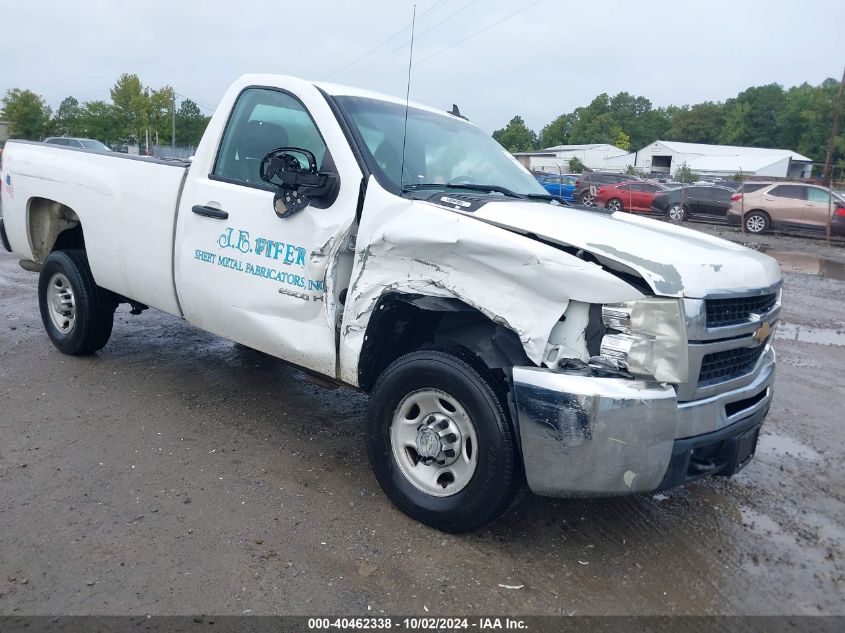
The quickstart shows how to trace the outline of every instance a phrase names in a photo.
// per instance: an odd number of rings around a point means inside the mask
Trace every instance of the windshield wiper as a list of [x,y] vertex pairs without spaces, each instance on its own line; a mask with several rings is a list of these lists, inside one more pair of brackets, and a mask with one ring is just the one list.
[[484,192],[493,192],[500,193],[508,197],[519,198],[521,199],[526,197],[507,188],[496,185],[484,185],[468,183],[464,184],[438,183],[417,183],[404,186],[403,193],[410,192],[421,189],[451,189],[449,190],[461,189]]
[[551,194],[526,194],[526,198],[540,200],[555,201],[559,203],[563,206],[572,206],[572,204],[567,201],[560,196],[558,196]]

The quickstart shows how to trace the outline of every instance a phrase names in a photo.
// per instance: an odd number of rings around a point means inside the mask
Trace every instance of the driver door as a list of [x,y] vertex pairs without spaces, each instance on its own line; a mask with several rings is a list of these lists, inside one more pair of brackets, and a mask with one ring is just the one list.
[[334,170],[334,161],[317,126],[303,102],[309,98],[270,88],[252,87],[239,93],[209,173],[194,163],[186,181],[178,214],[175,260],[177,292],[185,318],[195,326],[332,377],[336,372],[336,328],[338,287],[345,287],[345,281],[333,282],[332,274],[343,266],[330,267],[355,219],[358,180],[351,178],[340,186],[340,192],[331,204],[312,201],[311,205],[291,216],[280,219],[273,207],[275,188],[263,182],[259,176],[259,162],[270,150],[285,146],[303,148],[313,153],[321,170]]

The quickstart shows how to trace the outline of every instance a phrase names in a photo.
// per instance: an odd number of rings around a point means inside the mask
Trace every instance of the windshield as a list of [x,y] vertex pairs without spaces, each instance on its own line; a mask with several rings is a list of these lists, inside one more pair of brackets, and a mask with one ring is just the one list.
[[400,183],[407,191],[423,185],[490,185],[523,195],[547,193],[532,175],[510,154],[491,137],[476,127],[450,115],[441,115],[414,108],[408,109],[407,134],[405,145],[404,178],[400,178],[405,110],[405,105],[365,98],[342,96],[335,98],[363,139],[366,150],[377,167],[376,175],[382,185],[395,192],[400,192]]
[[104,151],[108,152],[110,150],[106,145],[99,141],[93,140],[80,140],[80,142],[84,148],[94,150],[100,151]]

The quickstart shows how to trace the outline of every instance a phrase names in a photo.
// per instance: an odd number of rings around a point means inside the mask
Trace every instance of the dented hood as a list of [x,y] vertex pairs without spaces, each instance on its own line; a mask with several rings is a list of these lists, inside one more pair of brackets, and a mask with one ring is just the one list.
[[530,202],[509,202],[488,203],[469,215],[488,223],[523,234],[531,234],[550,242],[575,247],[590,252],[611,268],[627,268],[639,274],[659,296],[699,298],[715,292],[754,289],[771,286],[781,279],[780,267],[774,259],[740,245],[693,230],[622,212],[610,214]]

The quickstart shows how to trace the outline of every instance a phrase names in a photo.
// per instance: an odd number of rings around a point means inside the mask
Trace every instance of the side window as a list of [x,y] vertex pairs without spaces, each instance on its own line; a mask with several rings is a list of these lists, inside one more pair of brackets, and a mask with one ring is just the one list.
[[618,185],[616,188],[620,190],[627,191],[634,190],[636,186],[628,184],[624,184],[626,185]]
[[818,202],[827,204],[829,200],[830,195],[827,191],[814,187],[808,187],[808,201],[813,202]]
[[765,184],[760,184],[742,183],[737,190],[737,193],[751,193],[759,190],[766,186]]
[[[259,165],[262,158],[273,149],[286,146],[307,149],[315,155],[319,168],[322,164],[327,148],[315,124],[302,104],[291,95],[273,90],[258,88],[250,88],[241,93],[225,130],[212,175],[227,179],[252,184],[264,184],[259,175]],[[296,156],[303,162],[304,157]]]
[[770,190],[769,194],[776,197],[802,200],[806,200],[806,191],[807,187],[800,185],[779,185]]
[[652,193],[659,191],[662,188],[652,184],[642,183],[638,186],[640,191]]

